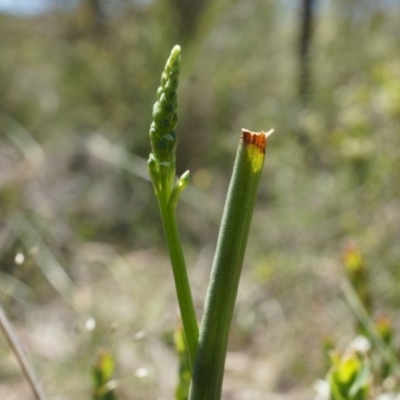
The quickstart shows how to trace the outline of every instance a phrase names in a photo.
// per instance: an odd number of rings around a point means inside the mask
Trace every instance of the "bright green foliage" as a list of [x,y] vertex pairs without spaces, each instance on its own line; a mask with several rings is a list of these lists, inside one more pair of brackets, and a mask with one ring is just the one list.
[[176,330],[174,335],[174,339],[175,345],[179,360],[179,381],[176,389],[175,396],[176,400],[188,400],[189,389],[191,380],[191,370],[190,361],[188,355],[184,332],[182,327],[180,325]]
[[102,351],[99,355],[96,364],[92,368],[92,376],[94,387],[93,396],[93,400],[116,400],[117,398],[115,392],[110,384],[114,371],[114,361],[113,357],[111,353],[107,351]]
[[352,354],[342,358],[338,355],[332,355],[332,362],[333,365],[328,375],[328,381],[330,385],[331,395],[331,400],[366,400],[369,392],[371,378],[369,364],[367,360],[356,353]]

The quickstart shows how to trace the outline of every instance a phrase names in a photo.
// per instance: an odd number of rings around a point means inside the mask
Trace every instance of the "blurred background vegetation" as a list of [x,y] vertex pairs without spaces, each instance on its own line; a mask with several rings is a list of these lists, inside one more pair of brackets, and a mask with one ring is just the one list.
[[[321,343],[329,336],[343,347],[353,335],[353,318],[339,287],[344,273],[341,253],[348,243],[360,247],[368,267],[376,315],[394,316],[400,305],[398,286],[400,275],[400,3],[393,0],[195,0],[48,0],[0,2],[0,145],[0,299],[17,330],[50,399],[88,399],[91,395],[90,371],[100,349],[110,349],[115,356],[118,393],[121,399],[171,399],[179,370],[172,339],[179,315],[156,202],[147,175],[146,159],[150,150],[148,135],[153,103],[164,64],[173,45],[180,43],[183,54],[179,102],[178,172],[191,170],[191,185],[178,209],[193,291],[200,317],[220,218],[241,127],[257,131],[275,128],[277,133],[271,136],[233,324],[224,393],[226,399],[311,399],[313,382],[326,373]],[[0,336],[0,398],[27,399],[30,395],[7,343]]]

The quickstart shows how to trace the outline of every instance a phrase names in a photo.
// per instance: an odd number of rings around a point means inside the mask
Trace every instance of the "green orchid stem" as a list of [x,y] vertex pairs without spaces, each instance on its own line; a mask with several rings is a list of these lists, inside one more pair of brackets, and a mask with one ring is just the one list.
[[216,252],[212,269],[210,282],[207,294],[204,314],[201,326],[199,342],[189,396],[189,400],[219,400],[221,396],[222,384],[229,332],[237,294],[240,277],[259,180],[264,162],[267,138],[268,134],[251,132],[247,130],[243,130],[237,154],[220,229]]
[[181,55],[181,49],[178,45],[173,48],[167,61],[161,77],[161,84],[157,91],[157,100],[153,107],[153,120],[151,124],[149,133],[152,152],[149,157],[148,166],[153,185],[159,204],[171,261],[177,294],[191,368],[193,366],[198,342],[198,327],[184,258],[175,215],[175,210],[180,194],[188,184],[189,172],[184,173],[176,182],[175,155],[177,140],[175,129],[177,122],[177,93],[179,78]]
[[172,266],[176,289],[187,346],[191,367],[194,365],[198,342],[199,331],[192,298],[188,276],[179,234],[175,211],[175,206],[165,197],[160,193],[158,197],[165,235],[169,251],[170,258]]

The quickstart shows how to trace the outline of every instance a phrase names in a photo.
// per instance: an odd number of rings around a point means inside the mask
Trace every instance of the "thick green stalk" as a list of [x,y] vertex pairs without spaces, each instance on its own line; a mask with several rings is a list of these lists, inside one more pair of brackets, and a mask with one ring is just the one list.
[[189,177],[188,172],[184,173],[177,181],[175,175],[175,152],[177,140],[174,129],[177,123],[177,92],[180,67],[181,51],[179,46],[175,46],[172,50],[161,77],[161,84],[157,92],[157,100],[153,108],[153,120],[149,132],[152,151],[149,158],[148,165],[155,193],[157,197],[161,214],[170,256],[181,315],[190,362],[193,366],[198,342],[198,327],[184,258],[175,215],[175,208],[181,193],[187,185]]
[[229,332],[231,323],[249,231],[258,185],[265,157],[265,150],[268,134],[251,132],[243,129],[237,154],[222,220],[206,301],[204,314],[201,326],[199,342],[189,396],[189,400],[220,400],[221,392]]

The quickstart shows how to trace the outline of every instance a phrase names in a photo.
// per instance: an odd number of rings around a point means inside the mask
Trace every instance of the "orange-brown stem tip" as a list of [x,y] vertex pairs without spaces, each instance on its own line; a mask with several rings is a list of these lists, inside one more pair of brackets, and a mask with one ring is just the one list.
[[242,139],[244,143],[257,145],[256,146],[263,152],[261,153],[265,153],[265,150],[268,136],[273,133],[273,130],[271,130],[266,133],[262,131],[260,132],[252,132],[249,130],[243,128],[242,131],[241,139]]

